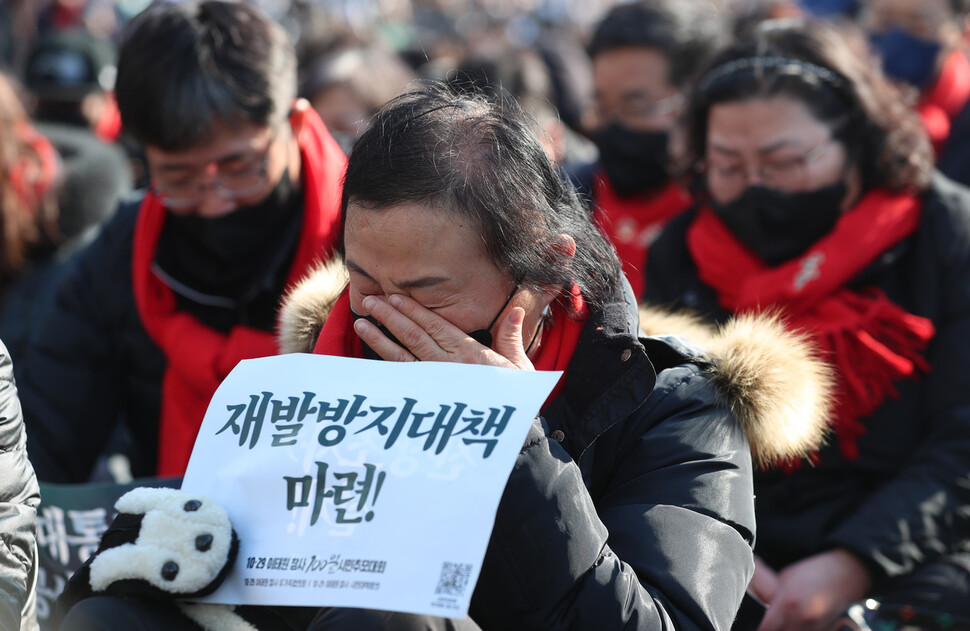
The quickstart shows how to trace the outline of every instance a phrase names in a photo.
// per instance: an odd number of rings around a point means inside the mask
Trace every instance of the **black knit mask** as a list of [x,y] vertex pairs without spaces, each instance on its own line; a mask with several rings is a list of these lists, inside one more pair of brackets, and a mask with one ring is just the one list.
[[832,230],[842,213],[841,204],[847,193],[847,185],[841,181],[811,191],[799,192],[789,192],[758,186],[750,186],[738,199],[721,205],[711,200],[712,209],[730,231],[742,242],[755,251],[764,262],[772,267],[799,256]]

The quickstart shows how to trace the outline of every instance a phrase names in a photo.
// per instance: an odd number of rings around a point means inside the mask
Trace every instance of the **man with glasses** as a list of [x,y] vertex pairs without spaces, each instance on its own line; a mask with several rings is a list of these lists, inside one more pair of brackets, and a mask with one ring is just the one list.
[[27,420],[31,458],[41,481],[84,482],[119,422],[125,424],[132,440],[132,471],[135,476],[181,476],[209,400],[218,384],[241,359],[276,354],[275,331],[279,298],[317,263],[330,257],[338,236],[340,179],[346,162],[343,154],[307,103],[296,99],[296,57],[284,30],[248,4],[215,0],[178,3],[156,2],[130,23],[120,47],[116,95],[125,130],[144,146],[152,185],[138,200],[121,208],[96,241],[78,256],[26,355],[18,378]]
[[683,89],[706,58],[718,48],[726,29],[719,13],[705,0],[650,0],[615,7],[598,23],[588,48],[592,63],[594,106],[587,123],[600,154],[598,162],[573,174],[579,189],[592,197],[597,222],[616,247],[625,273],[638,298],[644,290],[644,270],[648,247],[666,223],[689,205],[690,197],[670,176],[671,134],[684,105]]

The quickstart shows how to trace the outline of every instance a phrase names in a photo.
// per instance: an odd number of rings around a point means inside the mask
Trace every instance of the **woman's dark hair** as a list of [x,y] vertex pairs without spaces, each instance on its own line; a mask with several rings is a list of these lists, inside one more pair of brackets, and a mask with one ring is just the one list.
[[284,30],[248,3],[220,0],[175,2],[157,0],[128,24],[120,46],[115,92],[125,131],[140,142],[169,151],[185,150],[206,142],[210,137],[214,123],[270,125],[284,119],[296,94],[297,86],[295,51]]
[[[373,212],[401,203],[418,203],[430,208],[466,217],[480,225],[485,252],[498,267],[523,284],[538,288],[554,287],[566,292],[575,283],[589,304],[604,304],[617,288],[621,273],[616,253],[599,232],[571,186],[566,183],[548,159],[536,135],[535,124],[507,94],[491,97],[478,93],[456,93],[438,82],[393,99],[375,116],[369,129],[358,139],[349,159],[342,195],[342,211],[346,214],[349,202]],[[555,246],[558,234],[567,234],[577,242],[573,258]]]
[[688,162],[696,167],[702,163],[706,149],[709,111],[713,105],[782,95],[802,102],[817,119],[831,127],[834,138],[841,143],[860,170],[865,188],[880,187],[895,191],[920,191],[928,186],[933,169],[933,154],[928,138],[917,116],[898,88],[881,73],[880,64],[871,55],[858,31],[822,22],[787,20],[763,23],[714,58],[700,77],[691,97],[687,112]]
[[656,49],[668,58],[670,70],[669,83],[680,88],[691,80],[706,60],[723,44],[728,27],[723,15],[709,0],[640,0],[636,2],[613,7],[596,26],[587,49],[590,58],[595,58],[598,54],[619,48],[636,47]]

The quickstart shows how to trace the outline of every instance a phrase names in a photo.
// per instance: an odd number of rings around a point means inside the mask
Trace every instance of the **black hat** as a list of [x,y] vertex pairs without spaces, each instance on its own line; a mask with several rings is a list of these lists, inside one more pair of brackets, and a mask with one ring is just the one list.
[[112,43],[94,36],[85,30],[78,28],[42,37],[28,57],[24,80],[26,87],[41,100],[75,101],[94,91],[107,91],[113,88],[116,71],[115,62],[115,51]]

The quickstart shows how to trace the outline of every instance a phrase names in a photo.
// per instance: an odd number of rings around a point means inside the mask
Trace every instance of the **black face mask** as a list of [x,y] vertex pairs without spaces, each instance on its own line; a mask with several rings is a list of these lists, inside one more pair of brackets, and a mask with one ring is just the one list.
[[209,252],[220,261],[231,264],[243,262],[257,253],[287,220],[287,207],[295,188],[286,169],[271,193],[259,203],[248,206],[241,206],[224,215],[212,218],[202,217],[195,213],[185,214],[169,213],[168,220],[180,234]]
[[600,152],[600,163],[613,187],[619,195],[625,197],[659,188],[671,179],[667,171],[669,132],[645,132],[633,130],[614,120],[610,125],[591,134],[591,138]]
[[301,198],[286,169],[275,187],[263,201],[250,206],[242,206],[223,216],[212,218],[205,218],[193,213],[183,215],[169,212],[156,255],[156,262],[163,270],[187,285],[201,292],[234,297],[264,271],[269,258],[276,257],[284,239],[288,240],[291,232],[298,234],[302,208]]
[[[482,345],[491,348],[493,341],[491,330],[512,299],[518,289],[518,284],[509,296],[504,304],[487,327],[467,333],[467,335]],[[354,323],[359,319],[365,320],[378,328],[380,332],[392,342],[403,348],[406,348],[384,325],[380,323],[372,315],[361,315],[351,311],[351,313]],[[382,358],[362,340],[362,344],[365,358],[370,359],[382,359]]]
[[765,263],[772,267],[797,257],[833,229],[842,213],[841,204],[847,193],[846,183],[840,182],[810,191],[794,193],[757,186],[749,187],[738,199],[725,204],[711,203],[714,212],[734,235],[758,254]]

